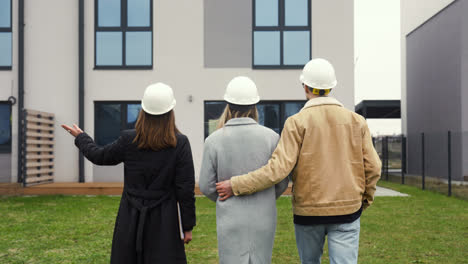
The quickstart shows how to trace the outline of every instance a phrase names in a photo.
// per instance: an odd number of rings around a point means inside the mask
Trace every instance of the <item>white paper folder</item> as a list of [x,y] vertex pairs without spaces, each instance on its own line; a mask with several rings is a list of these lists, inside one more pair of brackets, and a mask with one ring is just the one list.
[[180,206],[179,202],[177,202],[178,218],[178,222],[179,226],[180,236],[181,240],[185,240],[183,239],[185,238],[183,228],[181,215]]

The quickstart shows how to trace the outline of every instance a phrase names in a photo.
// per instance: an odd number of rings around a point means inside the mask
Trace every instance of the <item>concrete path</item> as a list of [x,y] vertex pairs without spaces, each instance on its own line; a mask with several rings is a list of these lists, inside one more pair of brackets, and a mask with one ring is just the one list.
[[393,190],[377,186],[375,194],[375,196],[383,197],[387,196],[394,197],[406,197],[410,195],[402,193]]

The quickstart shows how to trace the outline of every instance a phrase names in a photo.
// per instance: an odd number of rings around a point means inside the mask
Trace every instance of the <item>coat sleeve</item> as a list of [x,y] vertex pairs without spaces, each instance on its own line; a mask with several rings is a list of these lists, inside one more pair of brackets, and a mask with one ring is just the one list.
[[185,136],[178,139],[182,141],[177,154],[176,169],[175,181],[176,189],[176,196],[180,206],[183,229],[185,231],[191,231],[196,224],[195,207],[195,200],[194,191],[195,185],[194,168],[190,144],[187,138]]
[[[277,200],[283,193],[284,193],[288,186],[289,182],[289,177],[287,177],[275,185],[275,194]],[[273,153],[275,149],[276,148],[280,138],[278,134],[274,133],[274,139],[273,139],[275,143],[272,148],[271,153]]]
[[244,175],[233,177],[231,179],[231,185],[235,195],[245,195],[260,191],[270,187],[278,183],[288,176],[294,167],[297,161],[302,144],[303,139],[304,129],[298,126],[296,122],[293,118],[288,118],[286,122],[280,139],[278,145],[268,163],[268,164],[257,170]]
[[125,149],[126,144],[125,139],[125,135],[123,134],[115,141],[107,145],[103,146],[98,146],[94,141],[89,135],[85,133],[80,133],[75,139],[75,144],[87,159],[93,163],[97,165],[115,165],[120,163],[124,161]]
[[376,185],[381,176],[381,161],[373,145],[372,140],[368,126],[365,124],[363,128],[363,159],[365,175],[365,190],[363,196],[363,209],[365,209],[373,203],[375,190],[376,190]]
[[210,145],[208,140],[207,140],[204,147],[202,163],[200,174],[199,182],[199,186],[202,193],[211,200],[217,202],[218,194],[216,190],[217,177],[216,160],[214,157],[217,153],[213,153],[213,147]]

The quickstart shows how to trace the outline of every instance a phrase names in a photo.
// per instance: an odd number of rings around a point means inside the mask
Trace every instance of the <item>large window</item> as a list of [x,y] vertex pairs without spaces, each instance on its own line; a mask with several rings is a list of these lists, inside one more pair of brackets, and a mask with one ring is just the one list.
[[11,153],[11,134],[12,124],[11,126],[12,119],[11,110],[11,106],[10,102],[0,102],[0,153]]
[[152,12],[153,0],[95,0],[95,69],[151,69],[153,64],[152,48],[153,32]]
[[302,68],[311,58],[311,0],[253,0],[253,68],[293,68]]
[[12,18],[11,13],[12,15],[12,9],[11,0],[0,0],[0,70],[10,70],[12,66]]
[[[270,128],[279,134],[282,130],[285,122],[288,117],[297,113],[303,108],[305,101],[261,101],[257,104],[257,108],[259,115],[259,124],[263,125]],[[204,105],[205,121],[204,119],[205,127],[205,138],[215,131],[218,124],[218,120],[223,112],[227,102],[221,101],[205,101]]]
[[139,101],[123,102],[116,102],[106,101],[104,102],[95,102],[95,140],[98,145],[105,145],[111,143],[119,137],[121,131],[127,129],[134,129],[138,115],[141,109],[141,105]]

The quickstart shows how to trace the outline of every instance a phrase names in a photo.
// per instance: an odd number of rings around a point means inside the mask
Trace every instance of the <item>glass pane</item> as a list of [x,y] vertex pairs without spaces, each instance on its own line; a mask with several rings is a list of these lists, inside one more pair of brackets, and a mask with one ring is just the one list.
[[127,129],[134,129],[139,113],[141,109],[141,104],[129,104],[127,107],[127,123],[126,125]]
[[110,143],[117,139],[120,135],[121,123],[121,104],[112,104],[96,103],[95,111],[95,133],[96,143],[100,145],[105,145]]
[[103,27],[120,27],[121,23],[120,19],[121,15],[121,0],[97,0],[98,2],[98,26]]
[[284,111],[282,119],[282,124],[283,126],[287,118],[299,112],[304,106],[305,102],[285,102],[284,105]]
[[308,4],[308,0],[285,0],[285,25],[288,26],[308,26],[308,13],[309,9]]
[[126,32],[126,65],[152,65],[152,48],[151,50],[152,32]]
[[122,65],[122,32],[96,32],[96,65]]
[[128,26],[150,26],[150,0],[128,0]]
[[310,31],[284,31],[284,65],[305,65],[310,59]]
[[226,102],[205,102],[204,110],[205,112],[205,118],[204,123],[205,121],[205,138],[215,131],[218,124],[218,120],[222,114],[226,106]]
[[255,22],[256,26],[278,26],[278,0],[256,0],[255,3]]
[[0,152],[10,152],[11,150],[11,108],[9,104],[0,104]]
[[12,64],[12,33],[10,32],[0,32],[0,66],[11,66]]
[[263,103],[261,103],[257,105],[257,107],[259,115],[259,124],[263,125],[273,130],[277,133],[279,134],[280,132],[280,113],[279,115],[280,109],[279,104]]
[[4,27],[7,28],[11,27],[11,0],[0,0],[0,27]]
[[254,65],[280,65],[280,32],[276,31],[270,31],[266,32],[262,31],[255,31],[254,34]]

